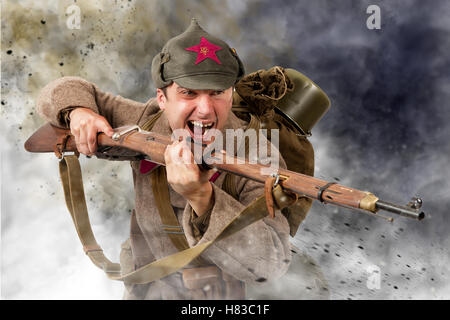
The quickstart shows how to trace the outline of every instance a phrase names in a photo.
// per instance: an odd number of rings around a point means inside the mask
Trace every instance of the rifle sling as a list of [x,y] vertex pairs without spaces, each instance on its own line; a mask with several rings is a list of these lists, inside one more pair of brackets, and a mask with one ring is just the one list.
[[[167,276],[177,271],[190,263],[212,244],[229,236],[268,215],[265,198],[264,195],[256,199],[239,214],[220,232],[216,238],[212,240],[181,251],[153,262],[127,274],[121,274],[120,264],[111,262],[103,253],[102,249],[97,243],[91,228],[85,198],[82,180],[81,170],[78,159],[75,155],[65,156],[59,163],[61,179],[63,185],[65,198],[67,207],[70,213],[78,235],[85,251],[88,256],[97,267],[104,270],[107,275],[110,279],[123,281],[127,283],[142,284],[151,282]],[[277,188],[281,188],[278,184]]]
[[154,194],[155,203],[159,212],[164,232],[166,232],[172,242],[179,251],[181,251],[189,248],[187,240],[177,218],[172,206],[170,204],[170,199],[166,171],[163,166],[160,166],[151,173],[153,196]]
[[[151,174],[152,189],[155,201],[163,226],[163,230],[167,234],[171,241],[178,250],[181,251],[189,248],[189,245],[182,229],[179,223],[175,213],[170,203],[170,198],[165,167],[159,165]],[[161,110],[153,116],[142,125],[142,130],[148,131],[151,130],[156,122],[161,116],[163,111]]]

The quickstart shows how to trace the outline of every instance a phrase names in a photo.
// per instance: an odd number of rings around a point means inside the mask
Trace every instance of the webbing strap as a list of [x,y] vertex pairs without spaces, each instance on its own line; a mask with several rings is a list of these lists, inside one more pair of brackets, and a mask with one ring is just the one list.
[[[222,185],[222,189],[233,197],[237,200],[239,200],[239,196],[236,189],[236,182],[235,175],[228,173],[225,173],[225,177]],[[233,111],[249,112],[250,116],[250,120],[245,130],[247,131],[248,129],[259,130],[260,128],[260,122],[259,118],[251,113],[247,107],[237,107],[233,106]],[[245,147],[245,155],[248,155],[249,151],[249,144],[244,141],[242,145],[238,146],[237,150],[241,150],[241,148]],[[258,134],[257,137],[259,139]]]
[[153,126],[160,117],[162,115],[163,111],[164,110],[161,110],[156,113],[148,120],[141,126],[141,129],[147,131],[151,130]]
[[[174,245],[179,251],[181,251],[189,248],[189,245],[182,229],[179,223],[175,213],[170,203],[170,198],[165,167],[160,166],[151,173],[152,189],[155,201],[163,226],[163,230],[167,234]],[[151,130],[156,122],[164,112],[161,110],[154,115],[142,125],[142,130]]]
[[[110,279],[123,281],[127,283],[142,284],[152,282],[176,272],[190,263],[212,244],[229,236],[251,224],[263,218],[268,214],[264,195],[258,198],[248,206],[238,215],[220,232],[216,238],[212,240],[176,253],[146,265],[134,271],[124,275],[120,275],[120,265],[117,263],[113,263],[105,257],[101,248],[96,241],[91,228],[85,199],[80,166],[77,157],[73,155],[69,155],[64,157],[60,162],[60,173],[63,186],[66,203],[81,242],[89,257],[96,266],[104,270]],[[281,188],[278,184],[277,188]]]
[[189,245],[182,229],[179,223],[173,208],[170,203],[169,188],[168,189],[167,177],[165,167],[160,166],[151,173],[152,184],[152,188],[155,201],[163,226],[163,229],[167,234],[172,242],[179,251],[181,251],[189,248]]
[[68,209],[70,213],[79,237],[83,246],[84,251],[96,266],[104,270],[109,275],[114,275],[120,272],[120,265],[112,262],[104,255],[102,249],[97,243],[91,228],[87,208],[82,180],[80,165],[78,159],[75,155],[71,155],[63,157],[59,164],[60,175],[63,186],[66,203]]

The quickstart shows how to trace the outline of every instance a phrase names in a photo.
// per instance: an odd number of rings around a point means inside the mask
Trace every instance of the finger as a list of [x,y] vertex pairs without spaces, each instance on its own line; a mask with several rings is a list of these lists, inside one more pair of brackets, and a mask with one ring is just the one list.
[[86,155],[90,155],[90,154],[87,143],[87,125],[85,120],[81,120],[80,122],[80,126],[79,143],[77,147],[78,147],[80,153],[82,153]]
[[80,129],[79,126],[76,126],[71,124],[71,133],[74,137],[77,144],[79,140]]
[[71,129],[71,133],[73,136],[75,140],[76,147],[78,152],[82,152],[81,151],[79,147],[80,141],[80,130],[79,126],[73,126]]
[[109,123],[104,119],[96,121],[96,124],[98,128],[98,132],[102,132],[106,134],[107,136],[112,137],[114,131]]
[[187,165],[192,164],[194,164],[194,157],[189,146],[183,141],[179,144],[181,144],[180,149],[180,156],[183,163]]
[[169,151],[169,157],[172,163],[181,163],[183,162],[182,155],[182,145],[180,142],[176,141],[170,146]]
[[96,152],[97,148],[97,128],[93,126],[90,126],[86,128],[87,134],[87,138],[88,148],[90,153],[93,154]]
[[174,142],[166,147],[164,155],[166,165],[172,164],[174,160],[174,156],[173,156],[176,151],[174,151],[175,148],[178,143],[176,142],[178,141],[174,141]]

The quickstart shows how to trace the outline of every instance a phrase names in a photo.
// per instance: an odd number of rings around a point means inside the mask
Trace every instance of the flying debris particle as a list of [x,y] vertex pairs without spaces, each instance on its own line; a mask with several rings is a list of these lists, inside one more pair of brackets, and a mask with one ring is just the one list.
[[290,263],[290,260],[286,259],[284,259],[283,262],[287,264]]
[[358,246],[359,249],[364,250],[363,246]]
[[340,257],[340,254],[336,253],[334,254],[338,257]]
[[12,50],[8,50],[5,52],[9,55],[11,55],[13,51]]
[[344,223],[345,226],[350,227],[350,224],[346,223]]
[[94,43],[90,42],[92,43],[88,43],[87,46],[87,48],[92,50],[93,48],[94,50]]
[[401,255],[399,254],[397,254],[397,257],[401,258]]
[[263,282],[267,281],[267,279],[262,277],[259,278],[254,281],[259,282]]
[[397,290],[399,288],[397,286],[393,286],[393,288]]
[[337,177],[334,177],[334,180],[339,181],[341,180]]
[[41,24],[45,25],[46,23],[46,21],[44,20],[39,21],[41,22]]
[[254,269],[250,268],[248,268],[248,271],[252,273],[254,272]]
[[65,64],[62,62],[60,62],[59,65],[62,66]]

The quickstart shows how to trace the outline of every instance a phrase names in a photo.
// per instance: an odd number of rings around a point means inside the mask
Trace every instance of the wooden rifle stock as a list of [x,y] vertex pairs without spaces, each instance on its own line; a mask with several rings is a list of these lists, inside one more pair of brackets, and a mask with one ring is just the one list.
[[[277,181],[284,190],[325,203],[358,210],[366,213],[370,213],[393,222],[392,217],[386,217],[378,214],[379,209],[421,221],[425,217],[425,213],[419,210],[423,201],[419,198],[414,198],[405,206],[401,206],[382,201],[371,193],[359,190],[299,173],[279,168],[275,176]],[[140,130],[138,126],[116,128],[113,137],[109,137],[101,132],[98,136],[98,153],[106,152],[109,148],[116,147],[128,149],[138,153],[145,159],[159,164],[164,165],[164,154],[166,146],[172,143],[171,138],[154,133]],[[55,152],[58,157],[62,157],[65,152],[77,152],[74,138],[70,134],[70,130],[55,127],[50,124],[46,124],[35,132],[25,143],[25,149],[30,152]],[[263,175],[264,169],[268,167],[260,164],[247,163],[243,164],[238,163],[236,157],[223,154],[224,158],[220,163],[215,163],[210,166],[222,171],[228,172],[264,183],[270,178],[274,178],[270,175]]]

